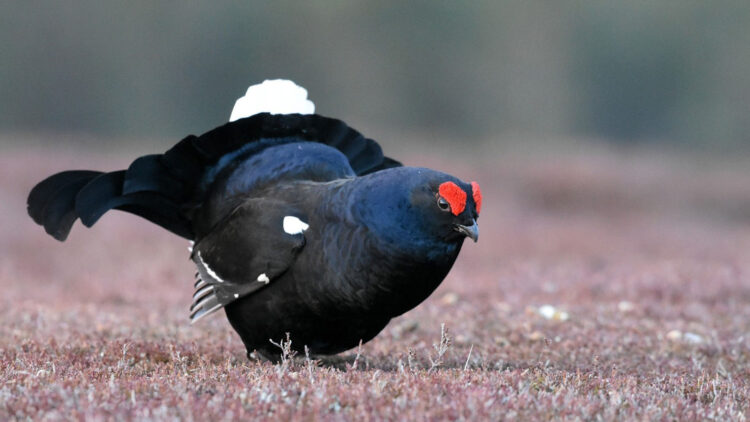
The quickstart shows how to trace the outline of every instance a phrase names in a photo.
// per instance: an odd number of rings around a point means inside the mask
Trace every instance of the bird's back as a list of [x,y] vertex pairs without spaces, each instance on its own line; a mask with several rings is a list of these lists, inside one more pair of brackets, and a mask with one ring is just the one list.
[[[356,177],[347,157],[340,151],[324,144],[294,139],[284,139],[287,143],[281,143],[266,148],[259,152],[237,154],[224,162],[220,162],[204,177],[205,193],[199,193],[202,197],[194,217],[193,222],[198,239],[242,202],[248,198],[259,197],[272,197],[276,198],[289,197],[289,201],[300,202],[316,194],[313,183],[350,179]],[[285,190],[294,189],[294,193],[286,194]]]

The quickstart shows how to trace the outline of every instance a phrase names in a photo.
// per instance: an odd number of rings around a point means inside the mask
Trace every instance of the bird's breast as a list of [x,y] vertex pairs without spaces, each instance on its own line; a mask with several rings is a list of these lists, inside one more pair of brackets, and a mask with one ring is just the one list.
[[392,318],[413,308],[426,299],[441,283],[451,268],[459,252],[460,244],[444,245],[428,259],[422,251],[397,248],[384,242],[365,227],[340,222],[328,226],[327,230],[311,232],[312,228],[306,232],[307,244],[298,258],[294,276],[298,281],[301,294],[307,296],[306,301],[322,312],[328,313],[332,308],[343,314],[356,315],[365,314],[386,316]]

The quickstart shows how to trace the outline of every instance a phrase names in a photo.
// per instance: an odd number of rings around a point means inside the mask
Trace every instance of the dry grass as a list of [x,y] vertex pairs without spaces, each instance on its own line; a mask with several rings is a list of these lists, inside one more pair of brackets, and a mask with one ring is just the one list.
[[[567,419],[744,420],[750,412],[750,172],[737,168],[688,169],[678,162],[637,155],[622,160],[609,153],[544,160],[502,158],[479,172],[427,157],[423,162],[481,182],[485,198],[480,244],[467,244],[448,280],[425,304],[392,322],[375,340],[342,356],[321,360],[299,355],[279,365],[246,361],[241,343],[220,314],[191,328],[187,319],[193,269],[187,259],[186,242],[125,214],[109,214],[92,231],[76,227],[65,245],[45,236],[25,215],[24,198],[33,183],[52,172],[73,167],[115,168],[127,164],[128,157],[79,156],[59,150],[4,150],[0,158],[0,286],[0,419],[153,419],[224,420],[258,418],[349,420],[456,419],[482,420],[563,418]],[[538,309],[547,303],[554,307],[546,317]]]

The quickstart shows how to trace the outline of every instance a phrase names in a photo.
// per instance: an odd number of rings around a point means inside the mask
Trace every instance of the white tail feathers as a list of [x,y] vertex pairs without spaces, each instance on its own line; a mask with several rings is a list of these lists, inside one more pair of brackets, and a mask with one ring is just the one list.
[[273,114],[313,114],[315,109],[314,103],[307,99],[307,90],[289,80],[277,79],[275,80],[266,80],[262,83],[250,86],[245,95],[237,100],[231,114],[229,121],[233,121],[260,113],[267,112]]

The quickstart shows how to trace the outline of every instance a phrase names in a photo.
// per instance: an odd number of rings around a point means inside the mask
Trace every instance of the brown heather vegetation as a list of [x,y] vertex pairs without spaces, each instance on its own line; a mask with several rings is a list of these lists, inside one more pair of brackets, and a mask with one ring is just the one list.
[[[555,157],[518,154],[461,165],[431,157],[405,160],[448,170],[464,179],[480,181],[485,197],[479,244],[468,244],[445,283],[423,305],[395,320],[373,341],[338,357],[320,359],[296,355],[277,365],[246,360],[241,342],[220,314],[191,328],[187,320],[193,269],[187,258],[186,242],[121,212],[108,215],[91,231],[76,227],[64,245],[45,235],[25,214],[25,196],[34,183],[51,172],[75,167],[113,169],[126,165],[131,155],[77,155],[59,150],[5,148],[0,157],[0,420],[230,420],[260,418],[316,420],[561,419],[574,420],[746,420],[750,405],[750,167],[639,153],[624,156],[605,151]],[[441,342],[441,323],[447,329]]]

